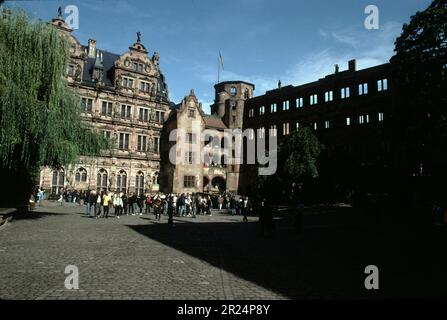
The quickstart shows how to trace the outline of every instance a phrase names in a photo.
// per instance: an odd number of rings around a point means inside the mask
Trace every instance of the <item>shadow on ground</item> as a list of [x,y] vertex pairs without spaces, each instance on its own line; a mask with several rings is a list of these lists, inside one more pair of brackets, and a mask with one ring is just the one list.
[[[244,279],[293,299],[366,299],[389,298],[434,298],[447,297],[447,283],[446,279],[447,261],[444,251],[447,238],[444,230],[417,230],[393,227],[377,229],[365,226],[319,227],[312,226],[312,218],[306,218],[308,224],[301,235],[295,234],[291,226],[291,218],[285,215],[276,220],[276,229],[271,238],[263,238],[259,236],[259,226],[257,222],[242,223],[238,222],[182,223],[170,228],[167,224],[129,225],[127,226],[139,233],[231,273]],[[365,289],[364,283],[366,276],[365,267],[369,265],[377,265],[380,271],[379,278],[380,289],[373,291]],[[321,219],[314,223],[321,224]]]

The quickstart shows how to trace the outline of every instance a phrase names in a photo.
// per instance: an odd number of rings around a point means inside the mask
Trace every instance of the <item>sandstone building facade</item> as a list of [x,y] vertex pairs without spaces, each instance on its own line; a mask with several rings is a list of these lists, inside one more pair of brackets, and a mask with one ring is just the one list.
[[101,50],[97,46],[95,40],[90,39],[87,46],[81,45],[60,16],[51,22],[69,39],[71,60],[67,72],[67,79],[69,84],[82,100],[82,116],[98,130],[113,141],[115,147],[98,157],[88,157],[82,156],[77,164],[58,170],[50,168],[41,168],[40,186],[51,193],[59,193],[63,187],[80,190],[111,190],[140,193],[159,190],[160,154],[160,135],[163,124],[168,115],[171,105],[168,95],[168,89],[163,75],[159,67],[159,56],[156,52],[150,57],[138,34],[137,41],[130,46],[128,51],[120,55]]

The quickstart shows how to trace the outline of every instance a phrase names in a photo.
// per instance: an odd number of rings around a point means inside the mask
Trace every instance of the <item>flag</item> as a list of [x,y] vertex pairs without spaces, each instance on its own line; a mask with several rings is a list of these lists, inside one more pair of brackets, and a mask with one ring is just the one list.
[[219,53],[219,64],[222,68],[223,71],[224,69],[224,63],[220,50]]

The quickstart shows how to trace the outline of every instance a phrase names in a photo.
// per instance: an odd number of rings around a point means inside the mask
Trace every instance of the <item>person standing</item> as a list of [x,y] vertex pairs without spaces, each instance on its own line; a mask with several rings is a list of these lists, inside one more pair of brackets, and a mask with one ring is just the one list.
[[87,196],[85,201],[86,203],[86,216],[91,217],[91,208],[95,206],[95,202],[96,198],[95,191],[89,191],[88,195]]
[[151,212],[152,202],[152,198],[150,194],[147,194],[145,200],[146,207],[145,210],[145,214],[150,214]]
[[245,197],[245,199],[243,199],[242,210],[243,218],[243,222],[248,222],[248,217],[247,217],[249,209],[249,202],[248,197]]
[[178,204],[179,216],[184,216],[185,214],[186,207],[185,199],[185,195],[182,193],[179,198],[178,200]]
[[121,212],[122,214],[123,203],[122,198],[123,194],[122,192],[120,193],[115,195],[114,202],[115,214],[116,218],[120,218]]
[[168,218],[168,225],[170,226],[174,226],[173,218],[174,210],[173,201],[173,197],[171,194],[168,198],[167,208]]
[[109,210],[110,201],[111,201],[110,193],[105,193],[104,197],[103,198],[103,217],[108,218]]
[[129,214],[135,215],[135,207],[134,207],[136,200],[136,196],[132,191],[131,195],[128,200],[129,212]]
[[128,198],[126,193],[124,192],[121,198],[122,198],[122,203],[123,205],[122,210],[123,208],[122,212],[127,215],[128,213]]
[[101,192],[97,194],[95,206],[95,214],[96,218],[101,215],[102,209],[101,210],[102,206],[104,193],[102,190]]

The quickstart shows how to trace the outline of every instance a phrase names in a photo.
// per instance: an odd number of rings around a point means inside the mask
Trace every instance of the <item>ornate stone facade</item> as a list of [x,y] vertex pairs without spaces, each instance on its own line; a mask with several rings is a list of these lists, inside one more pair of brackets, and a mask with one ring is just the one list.
[[118,55],[96,48],[96,40],[90,39],[87,47],[80,44],[64,21],[59,17],[50,21],[69,39],[71,60],[67,72],[67,79],[69,84],[82,99],[82,116],[95,128],[111,139],[115,147],[98,157],[81,156],[79,163],[57,171],[50,168],[42,168],[40,185],[50,193],[58,193],[62,187],[80,190],[94,189],[101,190],[120,190],[139,193],[159,190],[160,154],[160,137],[163,124],[169,115],[171,104],[168,97],[167,86],[159,67],[159,55],[155,52],[150,58],[146,48],[141,42],[141,36],[139,32],[137,40],[123,55]]

